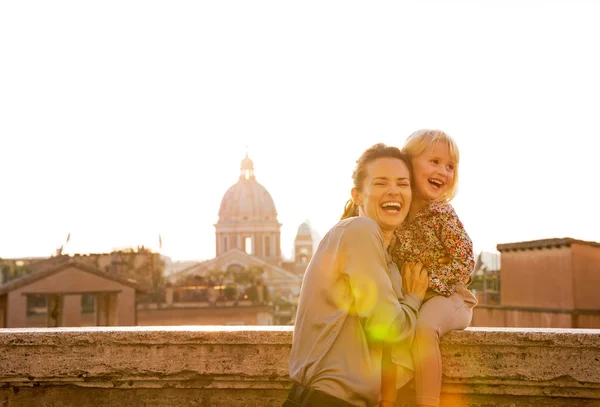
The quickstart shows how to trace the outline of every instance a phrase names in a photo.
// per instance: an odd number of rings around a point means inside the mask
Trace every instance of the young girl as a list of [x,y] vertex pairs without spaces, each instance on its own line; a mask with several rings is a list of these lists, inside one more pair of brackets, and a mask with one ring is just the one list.
[[413,167],[413,198],[406,221],[396,230],[396,243],[393,255],[395,261],[400,265],[405,262],[421,262],[428,271],[429,287],[419,314],[413,343],[404,360],[393,360],[392,366],[399,365],[390,371],[384,369],[382,381],[382,407],[393,406],[398,389],[411,379],[414,371],[417,406],[439,406],[442,375],[442,362],[439,347],[439,338],[450,330],[463,329],[469,326],[472,318],[472,309],[478,302],[467,287],[474,264],[472,243],[456,213],[449,203],[454,197],[457,189],[459,156],[458,148],[454,140],[440,130],[419,130],[410,135],[406,141],[402,151],[408,155]]

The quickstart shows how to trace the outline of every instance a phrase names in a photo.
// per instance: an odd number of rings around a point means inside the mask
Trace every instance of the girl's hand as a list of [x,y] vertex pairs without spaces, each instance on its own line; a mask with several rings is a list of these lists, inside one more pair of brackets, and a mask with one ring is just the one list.
[[450,256],[445,256],[438,259],[438,263],[445,265],[449,264],[451,263],[451,259]]
[[427,271],[420,262],[405,262],[402,267],[402,289],[405,294],[412,293],[418,296],[422,300],[424,299],[428,286],[429,281]]

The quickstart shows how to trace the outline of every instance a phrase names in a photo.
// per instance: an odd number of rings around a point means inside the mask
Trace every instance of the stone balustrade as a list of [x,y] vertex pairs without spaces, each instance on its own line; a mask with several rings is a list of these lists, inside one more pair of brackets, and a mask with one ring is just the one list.
[[[287,366],[292,334],[291,327],[240,327],[183,326],[179,327],[147,327],[0,329],[0,407],[111,406],[183,407],[188,406],[269,407],[280,406],[290,385]],[[470,328],[461,332],[451,332],[443,338],[444,378],[442,401],[443,407],[600,406],[600,330]],[[410,406],[413,395],[410,389],[401,390],[400,406]]]

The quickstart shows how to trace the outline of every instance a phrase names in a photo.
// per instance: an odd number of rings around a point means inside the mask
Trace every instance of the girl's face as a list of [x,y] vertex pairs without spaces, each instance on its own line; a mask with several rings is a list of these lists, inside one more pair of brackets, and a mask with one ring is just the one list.
[[413,166],[413,174],[414,186],[413,191],[416,198],[426,201],[434,201],[442,199],[450,190],[453,186],[455,181],[454,177],[456,164],[451,157],[448,145],[443,141],[430,144],[421,154],[413,158],[412,162]]
[[367,169],[361,192],[353,187],[352,194],[353,200],[359,207],[360,215],[369,217],[375,220],[383,231],[392,231],[400,225],[406,217],[410,207],[412,195],[409,170],[406,164],[400,159],[387,157],[377,159],[367,164]]

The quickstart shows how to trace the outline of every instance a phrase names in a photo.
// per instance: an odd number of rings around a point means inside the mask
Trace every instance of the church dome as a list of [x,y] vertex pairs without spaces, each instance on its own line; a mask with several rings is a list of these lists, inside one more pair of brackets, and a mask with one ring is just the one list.
[[224,195],[221,202],[219,213],[219,222],[268,222],[277,222],[277,213],[273,199],[267,189],[256,181],[254,174],[253,162],[246,153],[246,157],[241,161],[241,173],[238,182],[229,188]]

